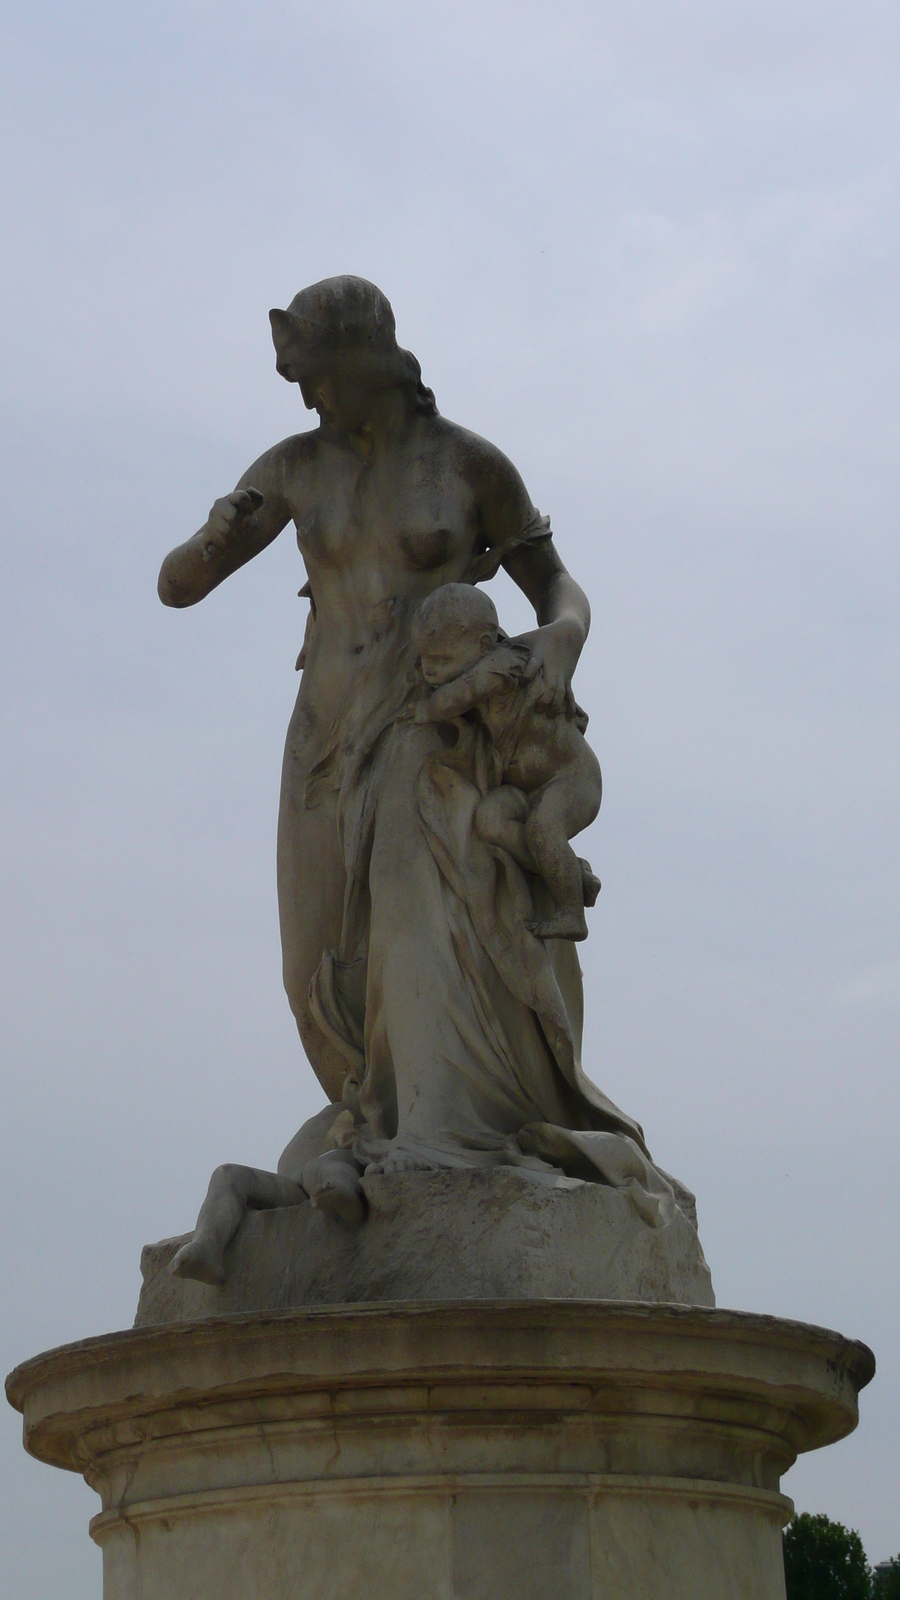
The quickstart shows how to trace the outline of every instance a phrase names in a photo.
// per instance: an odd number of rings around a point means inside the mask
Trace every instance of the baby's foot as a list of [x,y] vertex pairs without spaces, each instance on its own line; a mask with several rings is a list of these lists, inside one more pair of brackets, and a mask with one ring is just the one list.
[[196,1233],[193,1238],[180,1248],[170,1263],[169,1270],[173,1275],[206,1283],[217,1287],[224,1284],[226,1277],[224,1251],[216,1248],[212,1241],[204,1240]]
[[313,1207],[336,1216],[349,1225],[357,1226],[365,1220],[366,1206],[358,1172],[348,1164],[327,1163],[323,1162],[310,1181],[304,1180]]
[[601,889],[601,883],[599,879],[594,873],[589,862],[582,858],[577,858],[582,876],[582,890],[584,906],[589,908],[595,905]]
[[569,911],[560,911],[548,919],[527,921],[525,925],[534,936],[542,940],[563,939],[582,941],[588,937],[588,929],[584,915]]

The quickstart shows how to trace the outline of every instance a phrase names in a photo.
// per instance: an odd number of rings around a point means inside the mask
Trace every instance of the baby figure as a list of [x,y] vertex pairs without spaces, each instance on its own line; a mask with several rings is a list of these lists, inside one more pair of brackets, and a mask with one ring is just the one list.
[[568,843],[596,818],[602,791],[600,767],[575,716],[573,702],[556,712],[538,706],[545,689],[525,644],[500,639],[497,612],[485,592],[468,584],[448,584],[433,592],[420,607],[413,622],[412,642],[420,658],[423,676],[434,692],[418,707],[418,719],[443,723],[474,711],[488,731],[502,766],[503,783],[480,800],[474,823],[482,838],[505,849],[526,870],[543,878],[555,904],[554,915],[526,923],[537,938],[583,940],[588,934],[583,906],[594,903],[599,884]]

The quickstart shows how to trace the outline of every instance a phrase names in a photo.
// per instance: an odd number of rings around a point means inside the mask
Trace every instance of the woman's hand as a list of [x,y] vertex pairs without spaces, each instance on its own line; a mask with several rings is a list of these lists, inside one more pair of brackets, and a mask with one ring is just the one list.
[[561,712],[571,697],[571,679],[578,661],[583,639],[580,628],[567,619],[561,619],[518,637],[519,641],[530,647],[531,655],[524,674],[527,681],[531,681],[539,674],[543,681],[543,691],[535,702],[538,707],[549,712]]
[[205,525],[198,536],[202,544],[202,559],[207,562],[226,552],[236,539],[244,530],[246,523],[264,502],[264,497],[259,490],[251,488],[236,491],[215,501]]
[[293,505],[288,503],[284,491],[285,467],[283,447],[276,447],[252,465],[240,480],[239,487],[215,502],[204,525],[186,541],[169,552],[162,564],[158,582],[159,597],[165,605],[179,608],[196,604],[227,578],[272,543],[293,516]]

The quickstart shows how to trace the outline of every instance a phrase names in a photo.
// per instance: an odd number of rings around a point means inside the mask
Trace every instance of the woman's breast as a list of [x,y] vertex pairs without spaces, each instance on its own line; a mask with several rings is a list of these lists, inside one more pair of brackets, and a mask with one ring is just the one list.
[[415,572],[430,571],[449,565],[457,551],[462,551],[464,536],[461,531],[441,526],[437,527],[403,528],[398,533],[397,540],[400,554]]
[[[386,515],[365,519],[346,508],[334,507],[330,516],[317,509],[296,523],[298,548],[307,562],[338,571],[353,583],[353,569],[367,569],[372,576],[380,568],[418,573],[430,572],[468,560],[472,553],[473,533],[463,519],[445,518],[406,516],[390,516]],[[334,514],[343,509],[347,515]]]

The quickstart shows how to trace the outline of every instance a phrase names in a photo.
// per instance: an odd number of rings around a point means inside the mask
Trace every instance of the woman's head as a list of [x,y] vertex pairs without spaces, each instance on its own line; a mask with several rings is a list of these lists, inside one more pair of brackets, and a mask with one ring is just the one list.
[[489,596],[475,586],[464,584],[447,584],[434,591],[419,607],[412,624],[412,644],[420,657],[424,678],[433,688],[449,682],[473,665],[497,643],[499,626],[496,610]]
[[416,409],[431,416],[437,413],[433,393],[422,385],[420,367],[414,356],[397,345],[394,314],[387,298],[373,283],[348,275],[321,280],[296,294],[286,310],[273,309],[269,314],[276,353],[276,370],[288,380],[299,383],[307,407],[327,411],[330,403],[341,411],[352,409],[352,395],[400,386],[408,391]]

